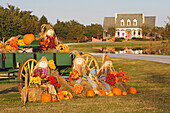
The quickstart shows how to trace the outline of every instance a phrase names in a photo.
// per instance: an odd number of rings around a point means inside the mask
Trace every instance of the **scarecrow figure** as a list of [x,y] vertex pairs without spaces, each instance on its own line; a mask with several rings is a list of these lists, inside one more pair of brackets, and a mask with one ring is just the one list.
[[42,78],[48,78],[48,77],[50,74],[50,69],[48,67],[49,64],[46,58],[47,57],[42,57],[41,60],[40,59],[34,68],[34,70],[32,76],[40,76]]
[[[91,77],[89,77],[90,72],[88,68],[85,64],[85,60],[79,55],[78,57],[77,55],[73,62],[72,71],[78,71],[76,72],[81,73],[82,77],[79,77],[76,81],[76,84],[74,85],[74,89],[78,89],[75,87],[81,87],[81,89],[83,89],[80,84],[81,83],[83,79],[81,78],[83,77],[87,79],[88,81],[92,86],[95,93],[96,94],[98,94],[97,86],[95,82],[93,81]],[[79,93],[81,93],[81,91],[77,93],[78,92],[74,91],[78,94]]]
[[58,40],[56,36],[55,35],[54,29],[50,26],[52,25],[44,24],[41,26],[41,33],[40,34],[43,38],[44,36],[43,41],[44,43],[48,43],[47,46],[48,44],[48,48],[52,49],[52,48],[56,49],[56,45],[58,45]]
[[111,93],[111,89],[109,84],[105,82],[106,77],[108,73],[114,71],[112,69],[113,65],[112,67],[112,61],[111,61],[109,56],[105,54],[103,56],[103,60],[102,64],[103,64],[99,70],[97,74],[98,78],[99,76],[99,81],[105,86],[106,94]]
[[[39,78],[38,84],[41,85],[42,82],[44,82],[44,84],[47,88],[48,87],[49,94],[52,94],[57,95],[57,94],[55,86],[58,87],[60,87],[57,81],[56,77],[50,76],[49,62],[47,61],[46,57],[42,57],[41,60],[40,59],[34,68],[33,74],[31,74],[30,84],[32,81],[33,83],[35,79],[38,78]],[[45,83],[46,82],[48,83]]]

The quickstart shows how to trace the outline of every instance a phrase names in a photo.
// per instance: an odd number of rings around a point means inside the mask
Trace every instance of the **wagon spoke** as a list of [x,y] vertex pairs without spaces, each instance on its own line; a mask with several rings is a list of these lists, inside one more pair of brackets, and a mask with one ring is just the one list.
[[87,55],[85,63],[87,64],[88,62],[89,55],[88,57]]
[[90,69],[91,64],[93,61],[93,60],[92,58],[88,66]]
[[33,60],[31,63],[31,74],[33,72],[34,62]]
[[20,75],[25,76],[23,73]]
[[30,71],[30,63],[28,61],[27,65],[28,63],[28,70],[29,76],[31,72]]

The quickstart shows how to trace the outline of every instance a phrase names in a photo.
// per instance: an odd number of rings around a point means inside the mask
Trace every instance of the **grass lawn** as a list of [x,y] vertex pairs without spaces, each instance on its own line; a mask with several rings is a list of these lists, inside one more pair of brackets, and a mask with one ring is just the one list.
[[[97,96],[93,98],[74,98],[70,100],[64,100],[60,102],[41,103],[41,102],[28,103],[24,106],[20,100],[20,96],[16,88],[17,84],[0,84],[0,113],[13,112],[17,113],[22,112],[28,113],[40,112],[44,113],[51,112],[55,113],[60,112],[89,112],[87,113],[96,112],[102,113],[109,112],[107,113],[116,112],[152,112],[156,112],[160,113],[161,112],[165,113],[170,111],[170,64],[165,64],[147,61],[136,60],[128,59],[121,59],[113,58],[114,67],[117,71],[120,67],[124,71],[128,71],[128,76],[130,76],[130,80],[128,84],[127,83],[128,87],[134,86],[133,87],[137,88],[138,93],[134,95],[129,94],[126,96],[117,96],[109,97],[107,96],[103,97]],[[96,57],[99,63],[101,64],[101,57]]]
[[93,48],[96,47],[124,47],[122,48],[127,47],[133,48],[138,47],[145,48],[149,46],[151,44],[153,45],[151,46],[158,47],[156,46],[161,46],[161,42],[163,41],[125,41],[123,42],[104,43],[86,43],[80,44],[82,43],[75,45],[69,45],[69,48],[72,52],[72,50],[76,50],[80,52],[96,52],[100,50]]

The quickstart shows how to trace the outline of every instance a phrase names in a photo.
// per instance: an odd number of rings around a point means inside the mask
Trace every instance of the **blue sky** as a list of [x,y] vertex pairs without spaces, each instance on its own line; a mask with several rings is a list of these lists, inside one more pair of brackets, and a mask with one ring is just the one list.
[[61,20],[59,21],[64,21],[75,20],[82,24],[87,25],[98,23],[103,25],[104,16],[105,17],[114,17],[115,12],[116,13],[140,13],[144,12],[146,16],[156,16],[156,25],[159,26],[165,26],[165,21],[167,21],[167,16],[170,16],[170,0],[0,0],[0,6],[7,7],[7,3],[11,5],[13,5],[21,9],[22,10],[29,10],[33,11],[32,15],[33,14],[39,17],[39,18],[43,15],[45,15],[50,23],[55,24],[57,19]]

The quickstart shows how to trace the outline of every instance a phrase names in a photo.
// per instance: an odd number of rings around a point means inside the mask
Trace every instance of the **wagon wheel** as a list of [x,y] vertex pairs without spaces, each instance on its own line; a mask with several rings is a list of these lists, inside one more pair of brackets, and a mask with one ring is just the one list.
[[21,63],[18,74],[18,79],[20,80],[21,78],[22,82],[18,83],[18,89],[21,95],[21,91],[24,86],[25,82],[24,84],[25,80],[26,70],[26,66],[28,69],[28,78],[29,78],[33,71],[34,67],[37,63],[38,62],[34,59],[29,58],[25,60]]
[[[97,83],[98,81],[97,77],[94,76],[94,73],[96,75],[99,69],[99,66],[97,61],[93,55],[92,57],[92,55],[87,53],[83,53],[82,56],[85,60],[85,64],[87,65],[89,69],[96,81]],[[95,70],[96,71],[92,73],[93,68]]]

